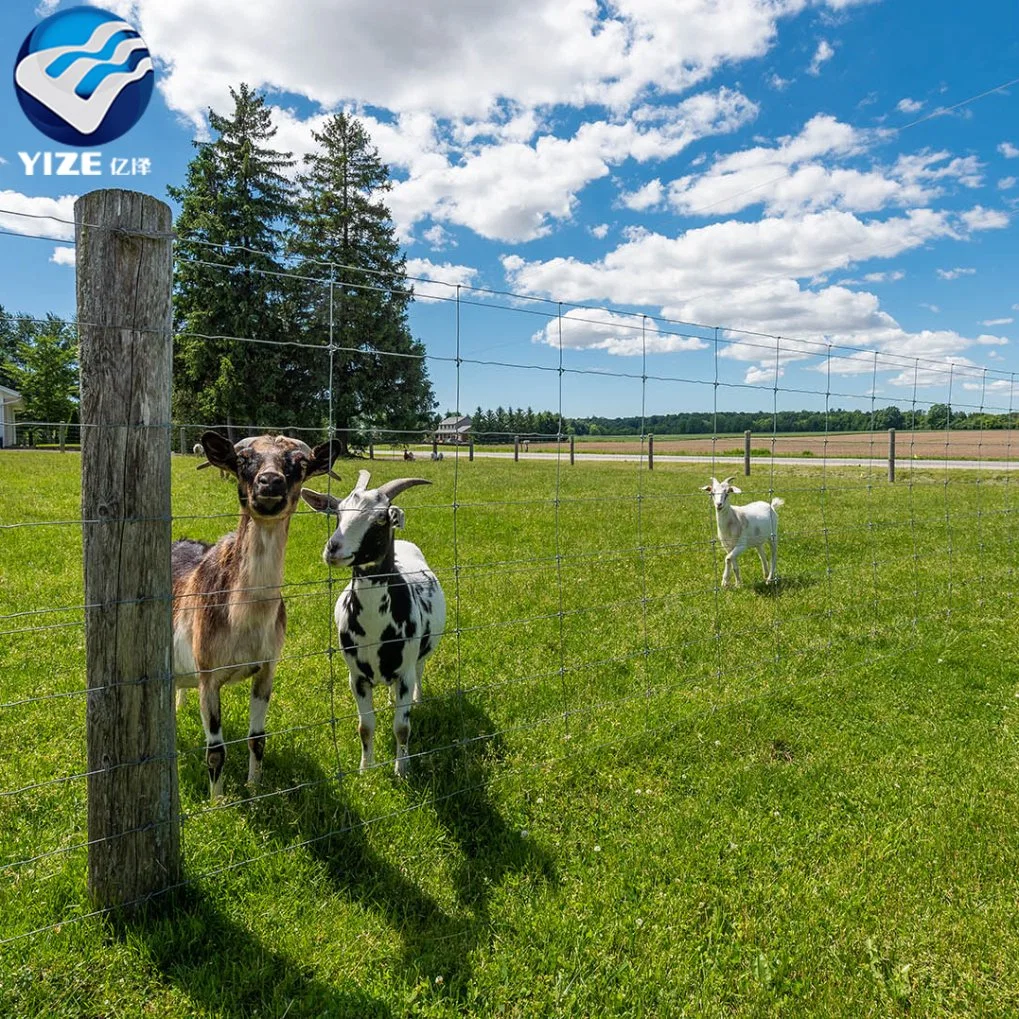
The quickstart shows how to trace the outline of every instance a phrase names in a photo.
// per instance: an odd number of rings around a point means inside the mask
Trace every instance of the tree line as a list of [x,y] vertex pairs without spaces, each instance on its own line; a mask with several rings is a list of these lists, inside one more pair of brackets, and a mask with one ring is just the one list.
[[[206,427],[221,427],[234,441],[253,430],[334,430],[345,448],[375,430],[428,430],[437,420],[423,344],[411,334],[407,315],[413,292],[385,197],[391,186],[389,173],[359,119],[338,112],[312,135],[315,146],[300,163],[275,144],[276,127],[264,95],[243,84],[231,91],[233,110],[225,114],[209,109],[210,140],[198,142],[182,183],[167,190],[180,209],[175,221],[173,417],[176,423],[193,425],[194,436]],[[77,422],[77,351],[75,326],[51,315],[41,321],[0,310],[0,383],[21,392],[26,405],[19,415],[25,421]]]
[[1003,429],[1017,426],[1016,415],[958,411],[945,403],[935,403],[926,408],[879,407],[872,410],[786,411],[743,412],[739,411],[697,412],[621,417],[564,417],[561,422],[557,412],[497,407],[493,410],[476,409],[473,414],[471,432],[477,442],[501,443],[508,435],[535,436],[575,435],[579,436],[655,434],[660,435],[696,435],[753,432],[757,433],[848,432],[895,429],[915,430],[972,429]]

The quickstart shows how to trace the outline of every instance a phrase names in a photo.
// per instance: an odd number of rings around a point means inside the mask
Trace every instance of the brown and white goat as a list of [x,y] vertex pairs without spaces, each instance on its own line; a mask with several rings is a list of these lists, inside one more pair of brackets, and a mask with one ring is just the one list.
[[224,685],[251,677],[248,783],[259,782],[265,742],[265,721],[277,662],[284,642],[287,615],[280,591],[283,580],[284,558],[290,519],[298,505],[301,488],[307,478],[330,472],[333,456],[329,442],[314,447],[289,437],[264,435],[233,443],[212,430],[202,435],[202,448],[209,462],[237,478],[240,515],[237,529],[212,545],[184,538],[173,543],[171,553],[173,592],[174,670],[179,708],[186,689],[197,687],[206,742],[206,757],[212,798],[222,795],[226,751],[221,725],[220,689]]

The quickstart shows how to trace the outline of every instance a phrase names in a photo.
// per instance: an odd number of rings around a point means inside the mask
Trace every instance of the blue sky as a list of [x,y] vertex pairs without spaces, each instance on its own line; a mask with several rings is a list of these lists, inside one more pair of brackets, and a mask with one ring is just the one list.
[[[510,405],[607,416],[723,408],[922,406],[945,398],[965,409],[1019,407],[1012,373],[1019,373],[1019,84],[1003,85],[1019,77],[1019,5],[1007,0],[970,4],[894,0],[555,0],[327,5],[276,0],[115,0],[103,6],[137,26],[156,61],[156,92],[139,125],[102,149],[102,177],[27,176],[20,154],[57,149],[22,115],[11,84],[0,91],[4,128],[0,160],[0,302],[7,311],[70,314],[74,300],[73,255],[66,225],[14,213],[70,217],[74,197],[95,187],[127,186],[165,198],[167,184],[180,183],[209,106],[228,111],[227,87],[244,80],[269,92],[284,148],[306,152],[311,128],[339,107],[361,114],[396,182],[389,200],[419,293],[462,299],[416,302],[411,322],[427,348],[440,408]],[[42,16],[73,4],[10,1],[0,9],[10,84],[17,47]],[[112,160],[150,160],[151,174],[112,176]]]

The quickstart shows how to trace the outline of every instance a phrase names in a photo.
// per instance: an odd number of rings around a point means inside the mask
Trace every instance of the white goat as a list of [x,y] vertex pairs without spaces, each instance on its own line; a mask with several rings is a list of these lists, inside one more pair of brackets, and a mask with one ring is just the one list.
[[[778,516],[775,510],[784,504],[784,500],[776,497],[769,502],[758,501],[735,507],[728,502],[729,494],[742,494],[741,489],[731,484],[731,477],[720,482],[712,476],[711,483],[700,488],[711,494],[716,516],[718,538],[727,552],[722,579],[722,587],[728,587],[731,572],[738,588],[741,582],[737,558],[747,548],[756,548],[761,560],[766,584],[776,581]],[[771,556],[770,567],[763,545],[770,543]]]
[[414,477],[392,480],[368,490],[369,471],[361,470],[354,490],[343,500],[304,488],[300,495],[315,511],[336,514],[339,523],[323,549],[323,559],[328,565],[353,567],[352,580],[339,596],[335,608],[335,620],[359,716],[358,730],[362,747],[360,769],[364,771],[373,765],[374,710],[372,689],[381,679],[397,697],[393,723],[396,746],[395,773],[402,778],[406,774],[410,725],[410,705],[421,701],[421,682],[424,665],[437,646],[445,626],[446,605],[441,586],[418,547],[409,541],[394,540],[394,530],[404,526],[405,513],[390,502],[409,487],[431,483]]

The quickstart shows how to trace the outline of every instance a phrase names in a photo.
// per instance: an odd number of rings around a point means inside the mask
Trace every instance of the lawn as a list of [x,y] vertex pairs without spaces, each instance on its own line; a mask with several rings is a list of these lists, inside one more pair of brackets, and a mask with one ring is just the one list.
[[[359,776],[354,706],[332,632],[331,607],[344,576],[329,577],[319,555],[330,525],[304,510],[293,521],[287,559],[288,639],[269,713],[264,785],[256,797],[245,789],[247,690],[225,693],[226,801],[209,805],[195,696],[177,718],[186,889],[172,906],[126,922],[94,915],[85,890],[85,695],[78,454],[0,452],[0,1015],[5,1017],[502,1016],[1014,1016],[1019,1008],[1019,845],[1013,836],[1019,809],[1014,517],[1019,481],[994,472],[900,471],[894,486],[875,470],[757,461],[743,499],[782,494],[778,585],[765,588],[754,552],[742,557],[743,589],[720,591],[721,561],[702,466],[488,460],[456,459],[374,464],[379,480],[411,472],[435,482],[402,495],[408,530],[439,574],[451,609],[447,634],[424,676],[425,702],[412,712],[410,779],[393,779],[391,715],[379,692],[378,768]],[[175,534],[212,539],[234,526],[234,489],[185,457],[173,457]],[[346,483],[364,463],[338,464]]]

